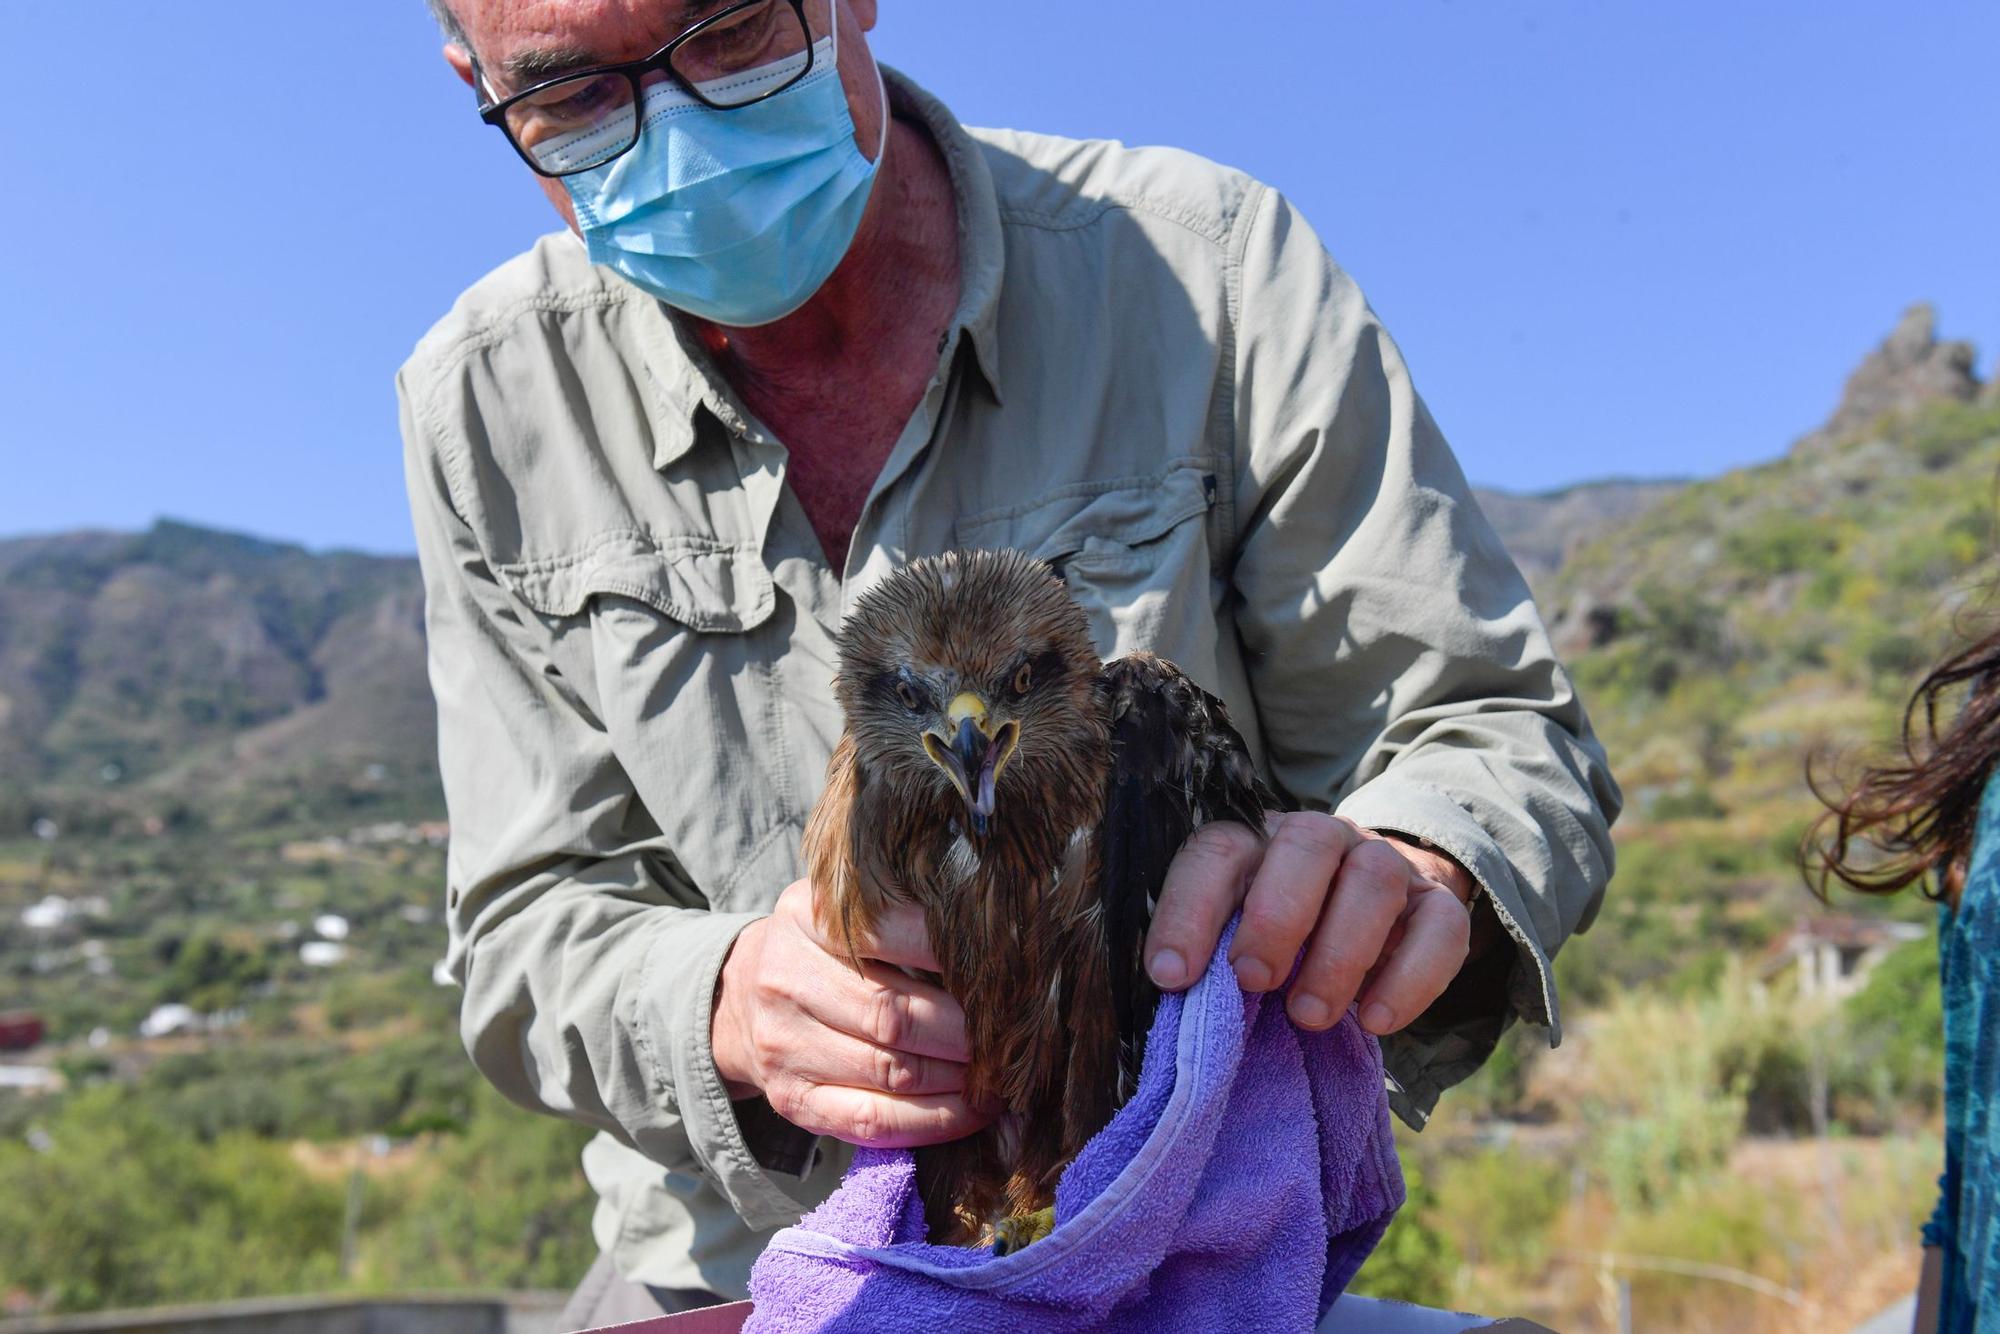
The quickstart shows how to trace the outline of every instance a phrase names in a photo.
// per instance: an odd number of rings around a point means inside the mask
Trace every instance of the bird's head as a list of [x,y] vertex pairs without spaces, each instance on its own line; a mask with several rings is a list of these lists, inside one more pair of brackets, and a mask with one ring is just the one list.
[[836,689],[866,779],[890,784],[908,798],[955,805],[962,813],[961,828],[976,839],[984,839],[1019,810],[1037,816],[1096,789],[1107,762],[1107,733],[1095,685],[1101,670],[1084,613],[1045,564],[1016,552],[975,552],[917,560],[858,599],[841,631],[841,669]]

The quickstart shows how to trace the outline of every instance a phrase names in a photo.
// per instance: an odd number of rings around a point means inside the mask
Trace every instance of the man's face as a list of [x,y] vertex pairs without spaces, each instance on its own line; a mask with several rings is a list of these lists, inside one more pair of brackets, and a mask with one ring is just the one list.
[[[587,67],[638,60],[652,54],[692,24],[726,7],[730,0],[453,0],[452,8],[473,50],[447,45],[444,55],[461,78],[491,100],[501,98],[553,77]],[[862,153],[873,159],[882,140],[884,115],[876,69],[864,34],[874,26],[877,0],[807,0],[805,12],[815,40],[838,28],[840,74]],[[561,181],[536,175],[540,188],[573,231],[578,230],[569,194]],[[656,72],[651,80],[668,78]]]

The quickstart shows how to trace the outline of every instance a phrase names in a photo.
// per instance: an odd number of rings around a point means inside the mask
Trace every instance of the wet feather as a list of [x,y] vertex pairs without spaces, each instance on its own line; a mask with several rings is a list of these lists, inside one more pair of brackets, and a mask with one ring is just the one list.
[[[1192,831],[1213,818],[1258,826],[1275,803],[1221,704],[1170,663],[1144,653],[1100,663],[1083,612],[1048,566],[1019,553],[956,553],[912,563],[857,600],[841,632],[837,694],[848,723],[806,833],[804,852],[826,929],[855,962],[879,915],[898,902],[922,908],[944,988],[965,1008],[970,1051],[967,1096],[1007,1109],[993,1129],[919,1153],[919,1174],[935,1240],[972,1241],[1001,1221],[1049,1207],[1059,1172],[1133,1089],[1157,995],[1142,965],[1143,938],[1169,862]],[[990,786],[990,821],[973,803]]]

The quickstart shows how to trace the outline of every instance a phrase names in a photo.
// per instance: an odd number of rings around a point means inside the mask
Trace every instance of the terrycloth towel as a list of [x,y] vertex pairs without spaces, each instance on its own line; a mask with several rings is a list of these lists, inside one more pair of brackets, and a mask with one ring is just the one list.
[[949,1332],[1043,1330],[1310,1330],[1375,1247],[1405,1193],[1391,1135],[1379,1049],[1350,1015],[1326,1034],[1305,1033],[1288,1022],[1280,992],[1246,996],[1226,962],[1231,926],[1202,979],[1187,994],[1162,998],[1135,1094],[1065,1171],[1058,1184],[1053,1232],[1012,1254],[928,1244],[912,1156],[906,1151],[859,1150],[841,1188],[797,1226],[778,1232],[754,1267],[750,1285],[755,1308],[745,1331]]

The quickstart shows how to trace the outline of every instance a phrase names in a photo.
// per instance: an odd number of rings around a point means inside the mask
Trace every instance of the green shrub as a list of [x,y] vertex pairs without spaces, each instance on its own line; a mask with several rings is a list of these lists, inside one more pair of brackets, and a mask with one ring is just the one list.
[[204,931],[184,940],[170,936],[161,941],[160,955],[165,967],[154,990],[159,1002],[183,1002],[200,1011],[211,1012],[240,1005],[250,990],[270,977],[271,967],[269,948],[224,938],[221,933]]
[[1659,821],[1708,820],[1719,819],[1727,814],[1727,810],[1708,787],[1701,785],[1690,786],[1661,794],[1651,805],[1650,817]]
[[1768,578],[1803,570],[1827,569],[1831,557],[1839,550],[1838,534],[1821,518],[1781,511],[1766,514],[1756,525],[1731,531],[1725,542],[1729,559],[1753,576]]
[[1519,1151],[1485,1150],[1444,1160],[1438,1168],[1437,1216],[1454,1247],[1472,1263],[1498,1263],[1522,1278],[1537,1274],[1547,1261],[1551,1231],[1569,1196],[1569,1174],[1560,1164]]
[[1887,1076],[1889,1096],[1928,1110],[1941,1102],[1944,1053],[1942,1003],[1938,971],[1938,941],[1933,934],[1898,948],[1874,970],[1863,989],[1846,1003],[1844,1018],[1857,1064],[1881,1070]]
[[230,1045],[164,1059],[141,1082],[138,1089],[190,1132],[210,1139],[241,1130],[272,1138],[327,1138],[383,1132],[402,1124],[462,1124],[470,1113],[473,1090],[481,1082],[451,1033],[432,1030],[349,1053],[333,1044],[293,1041]]
[[595,1198],[579,1166],[579,1155],[591,1132],[577,1125],[521,1111],[482,1083],[474,1096],[469,1128],[446,1144],[430,1180],[400,1200],[386,1224],[371,1236],[363,1255],[363,1275],[368,1285],[389,1288],[563,1289],[577,1284],[597,1254],[589,1222]]
[[431,1029],[448,1031],[455,1020],[456,992],[434,985],[427,966],[412,966],[385,973],[341,975],[329,984],[323,997],[327,1024],[337,1032],[367,1029],[398,1020],[421,1019]]
[[1436,1306],[1451,1305],[1461,1262],[1448,1238],[1438,1225],[1438,1194],[1428,1186],[1422,1171],[1406,1160],[1403,1168],[1407,1192],[1407,1201],[1392,1221],[1381,1242],[1363,1266],[1349,1289],[1359,1295]]
[[307,1178],[281,1146],[238,1134],[204,1145],[131,1091],[106,1088],[78,1095],[47,1128],[44,1152],[19,1141],[0,1145],[0,1289],[19,1289],[54,1310],[69,1311],[302,1291],[328,1287],[336,1277],[343,1203],[339,1191]]
[[1906,444],[1925,468],[1938,471],[1956,462],[1977,446],[2000,437],[2000,405],[1947,402],[1930,406],[1906,427]]
[[1594,1168],[1621,1209],[1647,1209],[1674,1197],[1691,1182],[1704,1179],[1720,1168],[1743,1130],[1746,1102],[1741,1080],[1729,1081],[1724,1074],[1724,1031],[1704,1005],[1628,996],[1593,1018],[1588,1038],[1589,1080],[1578,1107],[1591,1138]]
[[[522,1111],[482,1085],[469,1099],[463,1133],[433,1143],[404,1169],[365,1179],[357,1272],[344,1280],[339,1265],[348,1185],[306,1173],[284,1142],[232,1129],[209,1137],[192,1134],[175,1110],[136,1088],[101,1087],[44,1106],[34,1146],[18,1135],[0,1144],[0,1291],[18,1291],[46,1310],[71,1311],[326,1290],[342,1287],[470,1289],[570,1287],[578,1281],[597,1251],[589,1224],[594,1199],[577,1160],[589,1130]],[[329,1088],[345,1074],[333,1063],[317,1069]]]

